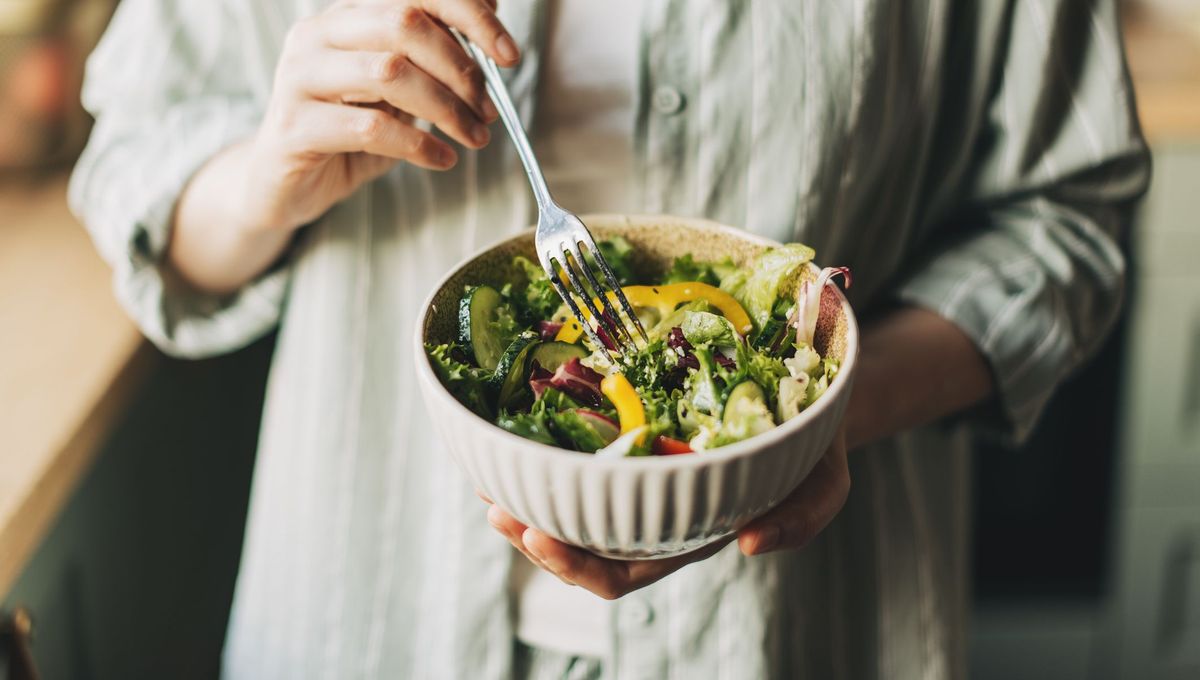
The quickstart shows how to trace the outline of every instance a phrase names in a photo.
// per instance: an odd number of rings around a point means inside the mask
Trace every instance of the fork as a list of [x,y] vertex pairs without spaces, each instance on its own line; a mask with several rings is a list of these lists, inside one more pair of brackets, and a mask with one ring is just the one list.
[[[615,275],[583,222],[554,201],[497,65],[477,46],[458,35],[468,52],[481,68],[487,88],[524,167],[538,206],[538,219],[535,234],[535,245],[539,261],[555,290],[565,302],[594,345],[612,362],[610,347],[601,333],[611,340],[611,348],[623,354],[637,352],[638,345],[628,326],[633,326],[644,343],[649,341],[645,330],[620,286]],[[586,261],[580,246],[586,249],[608,285],[607,291]],[[595,329],[580,306],[579,300],[596,324]],[[625,313],[624,319],[614,305],[614,299]]]

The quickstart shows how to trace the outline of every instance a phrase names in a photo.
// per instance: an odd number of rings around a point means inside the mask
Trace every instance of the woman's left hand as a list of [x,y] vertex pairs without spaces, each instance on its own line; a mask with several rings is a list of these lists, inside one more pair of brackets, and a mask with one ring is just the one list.
[[[602,558],[582,549],[567,545],[522,524],[488,499],[484,498],[491,506],[488,510],[488,521],[532,562],[569,584],[581,586],[605,599],[612,600],[649,585],[691,563],[708,558],[723,548],[732,538],[725,539],[685,555],[657,560],[627,561]],[[739,531],[736,537],[741,551],[749,556],[785,549],[803,548],[826,527],[843,507],[850,488],[845,431],[843,427],[834,442],[806,479],[780,504]]]

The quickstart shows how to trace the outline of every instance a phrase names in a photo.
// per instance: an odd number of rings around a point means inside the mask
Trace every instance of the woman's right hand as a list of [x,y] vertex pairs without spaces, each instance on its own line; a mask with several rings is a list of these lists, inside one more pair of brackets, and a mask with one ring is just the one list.
[[490,138],[486,125],[498,116],[487,94],[480,69],[445,28],[454,27],[504,67],[516,64],[518,48],[495,15],[494,0],[340,0],[323,12],[298,22],[288,33],[277,68],[273,90],[261,127],[246,149],[241,205],[244,229],[252,231],[289,232],[313,220],[400,161],[439,171],[453,167],[458,157],[451,145],[414,125],[416,119],[427,120],[452,139],[472,149],[484,146]]

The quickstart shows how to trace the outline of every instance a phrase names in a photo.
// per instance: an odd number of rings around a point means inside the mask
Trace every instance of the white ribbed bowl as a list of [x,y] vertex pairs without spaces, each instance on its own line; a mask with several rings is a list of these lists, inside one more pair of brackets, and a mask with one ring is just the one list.
[[[425,354],[424,342],[447,342],[454,338],[458,300],[465,285],[503,282],[513,254],[533,255],[532,230],[486,249],[462,262],[438,284],[422,309],[415,339],[417,375],[425,403],[447,448],[478,489],[519,520],[565,542],[605,556],[627,559],[661,558],[693,550],[730,534],[781,501],[804,479],[832,441],[848,400],[856,365],[858,331],[851,308],[836,286],[825,288],[816,340],[817,349],[841,357],[841,370],[826,393],[801,415],[763,434],[738,443],[694,455],[609,459],[544,445],[510,434],[463,407],[440,383]],[[711,222],[667,216],[586,215],[581,217],[597,239],[619,234],[634,244],[639,267],[664,267],[675,257],[690,252],[700,261],[730,256],[739,263],[775,242]]]

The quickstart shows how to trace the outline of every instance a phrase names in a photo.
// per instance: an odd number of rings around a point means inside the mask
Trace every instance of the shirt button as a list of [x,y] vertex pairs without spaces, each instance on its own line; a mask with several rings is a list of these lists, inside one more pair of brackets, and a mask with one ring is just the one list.
[[631,627],[648,625],[653,620],[653,612],[650,606],[644,601],[640,599],[632,599],[627,602],[622,603],[621,613],[621,617],[625,624]]
[[674,114],[680,111],[684,108],[684,99],[682,94],[675,88],[664,85],[660,85],[654,91],[652,95],[652,106],[660,113],[666,115]]

